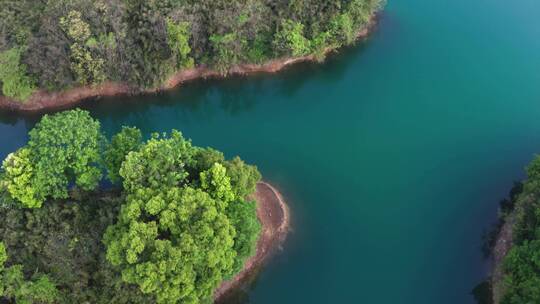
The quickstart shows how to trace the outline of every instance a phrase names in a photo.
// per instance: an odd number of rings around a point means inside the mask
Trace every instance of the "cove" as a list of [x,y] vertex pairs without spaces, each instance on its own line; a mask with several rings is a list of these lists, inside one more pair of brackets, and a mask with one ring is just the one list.
[[[146,133],[179,129],[197,145],[216,147],[229,157],[238,154],[249,163],[257,164],[264,177],[278,187],[291,207],[293,230],[280,253],[263,270],[255,283],[235,303],[475,303],[469,292],[486,276],[489,264],[481,255],[482,233],[495,221],[498,201],[505,196],[513,181],[523,178],[523,168],[540,149],[540,3],[533,0],[517,0],[511,3],[500,0],[390,0],[375,30],[366,42],[333,56],[323,65],[303,64],[278,74],[193,82],[172,91],[156,95],[108,99],[82,104],[98,119],[109,136],[125,125],[137,126]],[[0,120],[0,158],[26,143],[28,131],[39,117],[2,113]]]

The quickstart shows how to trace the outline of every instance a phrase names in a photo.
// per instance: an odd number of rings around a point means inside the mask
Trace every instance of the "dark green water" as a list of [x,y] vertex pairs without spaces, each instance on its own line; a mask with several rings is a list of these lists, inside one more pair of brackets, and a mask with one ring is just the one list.
[[[180,129],[198,145],[209,145],[258,165],[264,176],[281,190],[292,207],[294,229],[282,252],[264,270],[246,296],[249,303],[473,303],[470,290],[485,277],[488,266],[480,251],[482,234],[496,218],[497,201],[505,196],[513,181],[523,178],[522,169],[540,149],[540,3],[536,0],[390,0],[378,28],[367,42],[333,57],[324,65],[301,65],[279,74],[225,80],[196,82],[162,95],[101,101],[87,106],[110,135],[124,125],[136,125],[146,133]],[[27,132],[37,118],[3,114],[0,125],[0,158],[24,144]]]

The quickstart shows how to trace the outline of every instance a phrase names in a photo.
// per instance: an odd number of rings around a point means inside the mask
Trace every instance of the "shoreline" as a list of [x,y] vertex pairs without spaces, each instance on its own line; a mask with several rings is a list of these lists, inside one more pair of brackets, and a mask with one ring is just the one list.
[[256,200],[257,204],[257,216],[261,224],[261,233],[258,240],[255,255],[246,260],[243,270],[230,280],[224,282],[216,290],[214,294],[214,302],[220,302],[242,285],[246,283],[246,279],[252,276],[272,255],[278,251],[285,240],[290,227],[290,215],[288,206],[279,192],[270,184],[260,181],[257,185],[256,192],[250,197]]
[[499,304],[504,293],[504,289],[502,285],[502,281],[504,274],[502,267],[502,262],[512,247],[513,243],[513,228],[515,221],[515,209],[504,219],[502,219],[503,222],[499,232],[496,238],[495,244],[492,250],[492,256],[493,264],[490,281],[491,287],[493,304]]
[[[91,99],[102,97],[110,97],[128,95],[139,95],[150,94],[173,89],[184,83],[198,79],[217,78],[225,78],[229,76],[238,75],[243,76],[262,73],[269,74],[276,73],[292,65],[303,62],[318,62],[314,55],[307,55],[305,56],[274,59],[262,64],[240,64],[232,66],[225,75],[204,65],[193,68],[180,71],[168,78],[163,85],[155,88],[144,90],[139,92],[131,86],[124,83],[110,82],[106,82],[100,85],[94,86],[77,87],[57,92],[48,92],[43,90],[39,90],[32,95],[29,99],[24,102],[18,101],[0,94],[0,110],[4,110],[16,112],[30,113],[48,110],[57,110],[66,109]],[[378,16],[376,12],[370,19],[366,27],[359,32],[357,36],[357,40],[366,39],[371,32],[377,22]],[[324,52],[327,54],[337,50],[336,48],[329,48]]]

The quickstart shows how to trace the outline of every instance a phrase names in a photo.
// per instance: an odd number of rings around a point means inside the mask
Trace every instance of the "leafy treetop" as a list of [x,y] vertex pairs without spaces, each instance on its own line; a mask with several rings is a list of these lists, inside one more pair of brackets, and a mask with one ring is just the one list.
[[26,207],[40,207],[46,198],[67,198],[69,186],[74,183],[79,187],[88,191],[96,188],[101,178],[101,172],[99,165],[101,158],[100,151],[103,139],[100,130],[100,124],[89,116],[87,112],[79,110],[73,110],[51,116],[47,115],[30,131],[30,139],[27,146],[8,156],[2,165],[5,171],[7,187],[12,197],[18,200]]

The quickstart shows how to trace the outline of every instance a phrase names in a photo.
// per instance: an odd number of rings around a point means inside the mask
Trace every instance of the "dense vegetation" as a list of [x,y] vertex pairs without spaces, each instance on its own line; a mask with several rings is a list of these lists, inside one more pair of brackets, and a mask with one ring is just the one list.
[[74,110],[42,118],[31,132],[28,144],[4,159],[0,173],[0,293],[8,301],[19,303],[207,303],[212,301],[214,291],[221,282],[241,270],[247,257],[253,255],[260,230],[255,203],[245,199],[254,191],[260,175],[255,167],[247,165],[240,159],[225,160],[223,154],[213,149],[194,146],[177,131],[166,134],[153,134],[146,142],[137,128],[125,127],[109,141],[101,133],[100,124],[85,111]]
[[81,85],[95,85],[108,81],[128,82],[136,89],[157,86],[177,70],[205,64],[226,73],[230,66],[240,63],[260,63],[277,57],[313,54],[319,59],[323,60],[326,48],[336,48],[353,42],[359,30],[363,29],[384,0],[142,0],[98,0],[94,1],[72,0],[37,1],[33,0],[0,0],[0,82],[3,94],[21,100],[28,98],[36,88],[58,90]]
[[540,155],[528,166],[527,171],[528,178],[526,182],[519,186],[514,188],[521,191],[520,194],[512,193],[511,198],[502,205],[503,214],[506,218],[515,217],[513,227],[513,245],[503,261],[504,278],[501,286],[503,293],[502,303],[507,304],[540,303]]

